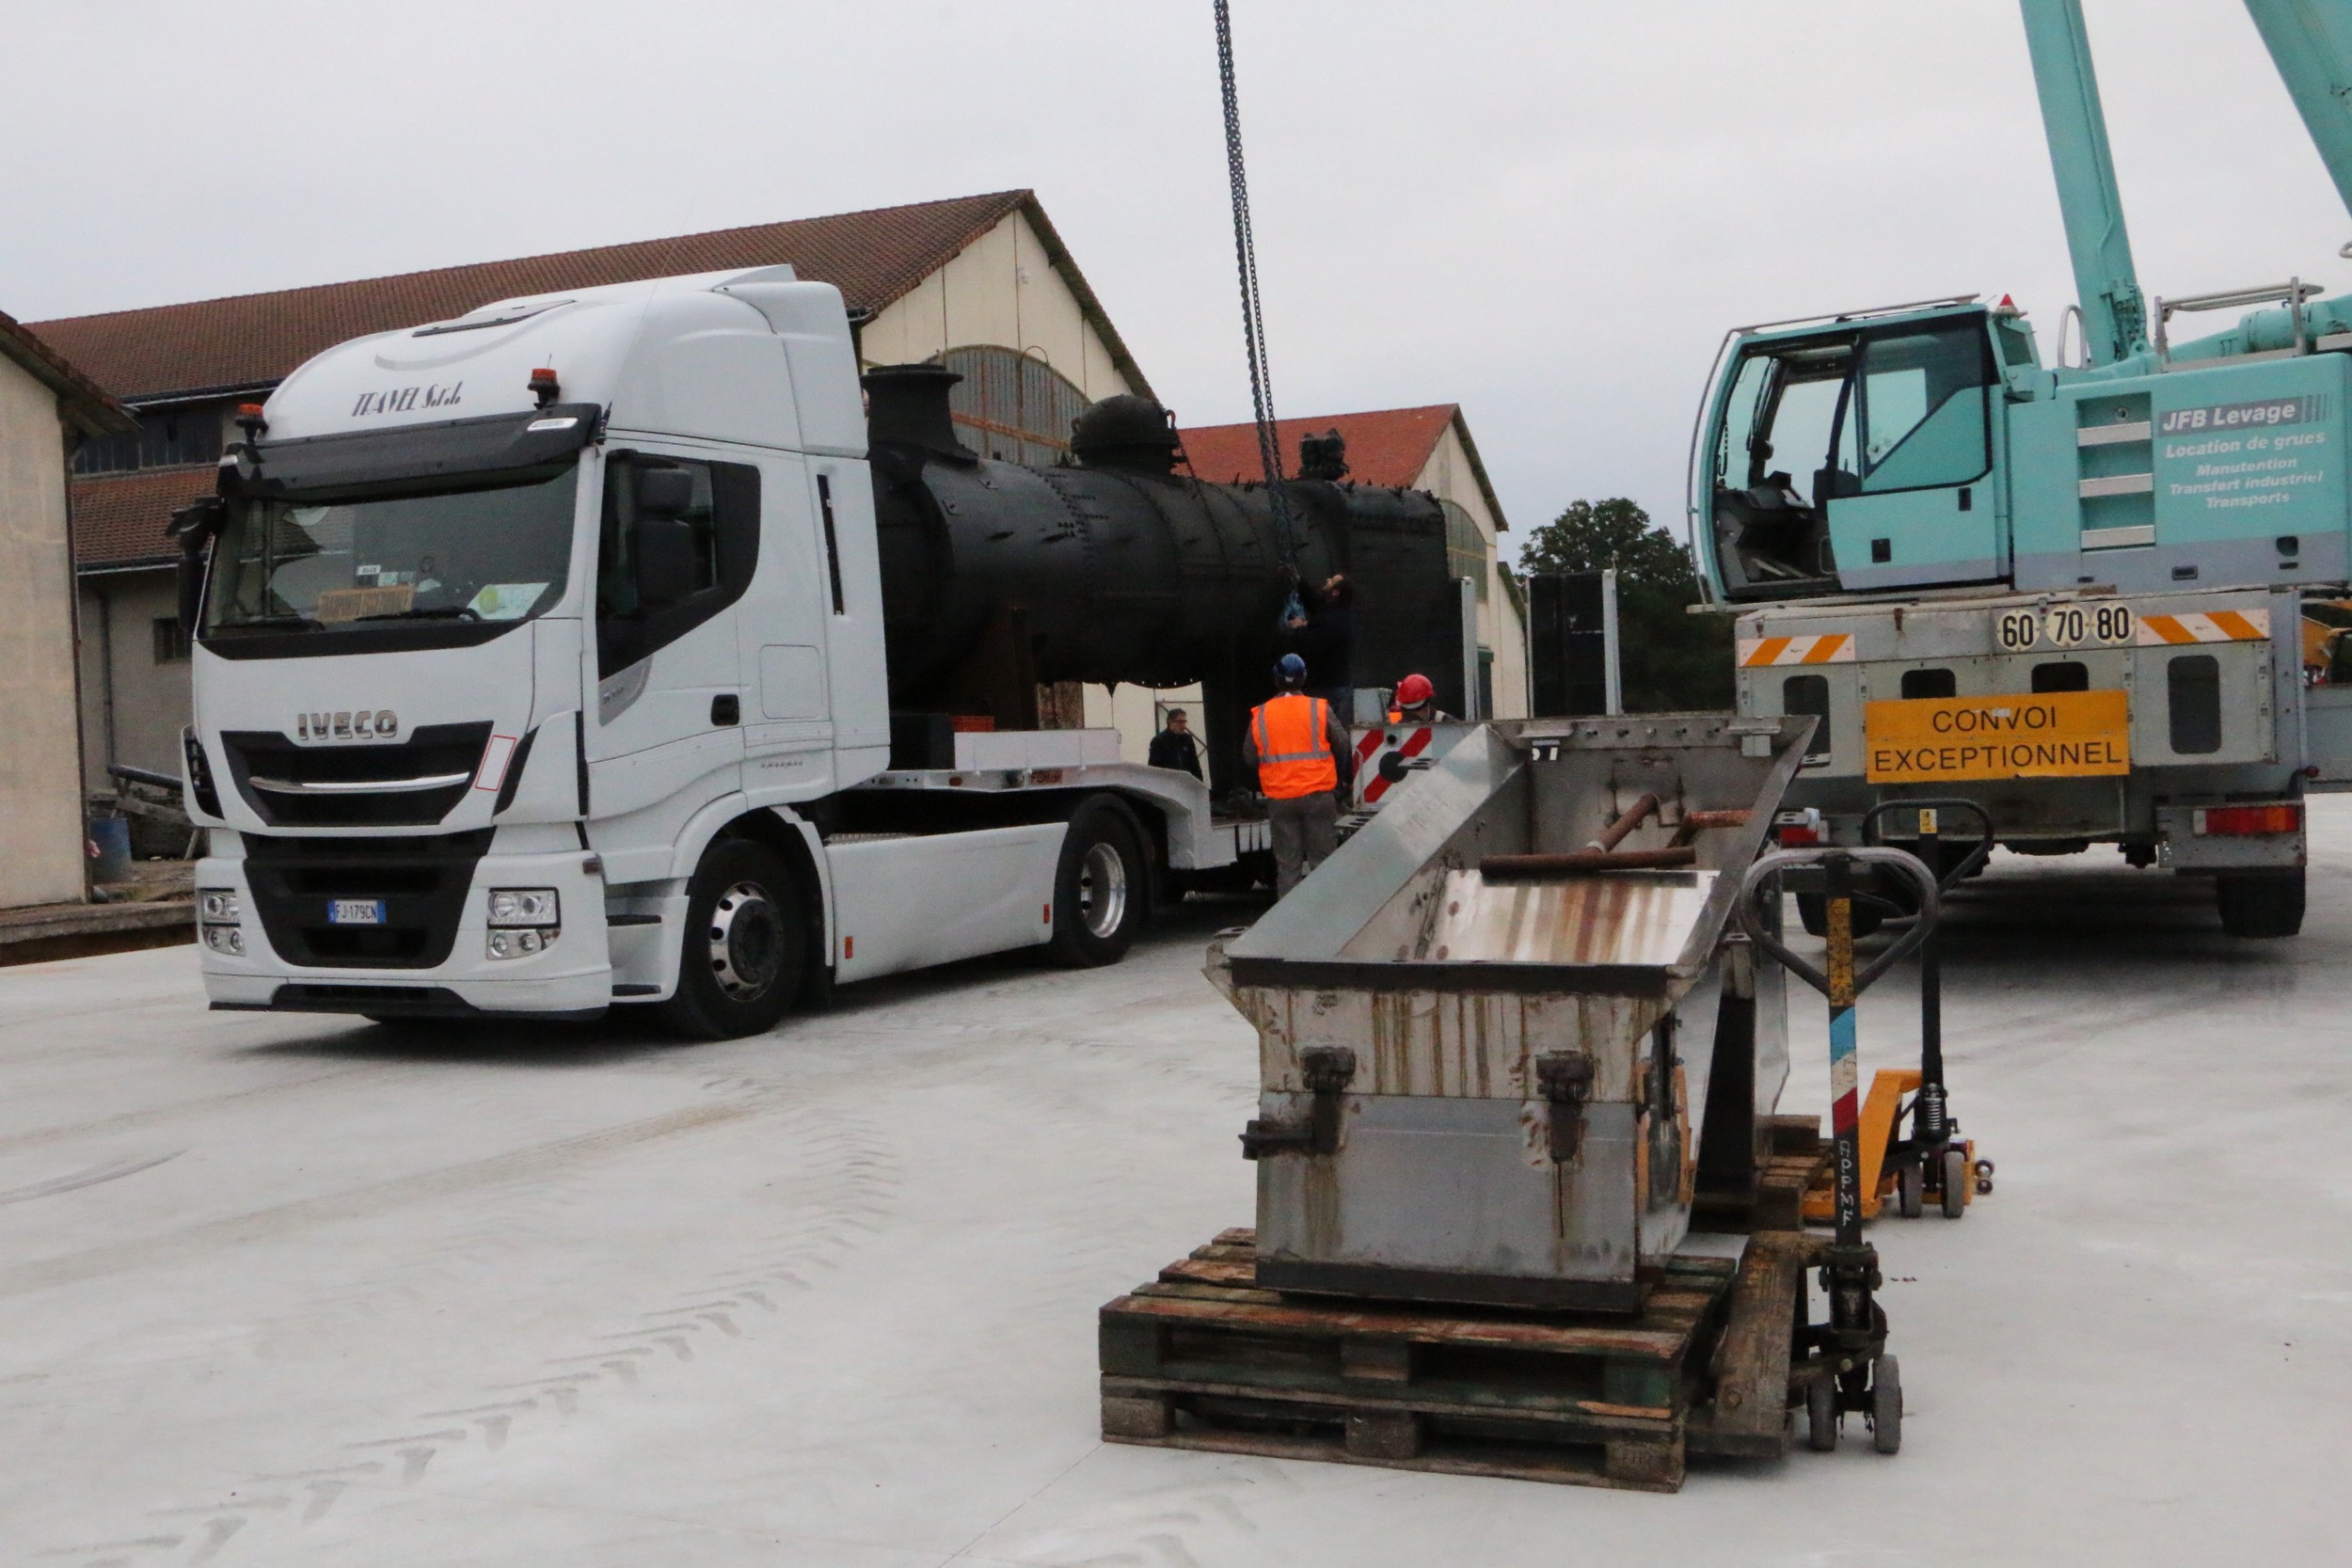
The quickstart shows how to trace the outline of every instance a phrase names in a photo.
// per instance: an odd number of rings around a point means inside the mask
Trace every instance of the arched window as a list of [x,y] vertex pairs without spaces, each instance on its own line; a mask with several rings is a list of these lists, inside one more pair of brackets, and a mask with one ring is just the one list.
[[950,389],[950,408],[966,442],[987,457],[1046,467],[1069,458],[1072,422],[1089,402],[1079,387],[1040,357],[997,345],[970,345],[946,350],[938,362],[965,377]]
[[1487,548],[1485,536],[1467,508],[1449,499],[1439,499],[1446,521],[1448,566],[1450,576],[1470,578],[1474,582],[1476,598],[1482,604],[1487,602],[1490,594]]

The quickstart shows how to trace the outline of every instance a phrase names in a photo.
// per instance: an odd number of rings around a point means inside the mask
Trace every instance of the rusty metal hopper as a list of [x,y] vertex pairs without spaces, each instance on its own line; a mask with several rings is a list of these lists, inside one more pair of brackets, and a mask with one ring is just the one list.
[[1209,973],[1261,1035],[1261,1108],[1244,1148],[1258,1163],[1258,1276],[1273,1288],[1378,1297],[1630,1310],[1688,1229],[1702,1107],[1711,1136],[1752,1139],[1755,1115],[1772,1109],[1787,1069],[1778,967],[1756,964],[1728,923],[1740,870],[1753,860],[1797,766],[1808,721],[1664,714],[1635,719],[1523,721],[1490,724],[1398,793],[1377,817],[1254,927],[1212,947]]

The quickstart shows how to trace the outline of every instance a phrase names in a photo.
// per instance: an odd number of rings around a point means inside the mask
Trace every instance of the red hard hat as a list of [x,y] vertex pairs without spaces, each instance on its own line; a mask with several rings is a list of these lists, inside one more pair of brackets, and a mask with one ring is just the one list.
[[1434,686],[1428,678],[1419,673],[1411,673],[1405,677],[1394,689],[1394,701],[1402,707],[1416,706],[1434,699]]

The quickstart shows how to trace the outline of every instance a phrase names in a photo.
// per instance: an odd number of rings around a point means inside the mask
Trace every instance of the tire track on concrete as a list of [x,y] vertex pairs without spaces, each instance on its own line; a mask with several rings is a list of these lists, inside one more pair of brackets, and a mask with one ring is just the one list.
[[371,1064],[342,1068],[322,1073],[125,1112],[95,1119],[11,1133],[0,1133],[0,1154],[87,1137],[95,1137],[167,1125],[185,1117],[205,1114],[216,1109],[236,1109],[255,1101],[303,1092],[358,1075],[381,1075],[389,1069],[381,1065]]
[[764,1112],[775,1124],[779,1143],[800,1156],[787,1218],[713,1268],[693,1272],[669,1289],[641,1298],[641,1309],[583,1328],[532,1366],[483,1381],[475,1396],[420,1398],[410,1416],[377,1433],[340,1441],[305,1462],[254,1475],[214,1502],[152,1509],[146,1515],[164,1529],[141,1537],[135,1526],[102,1543],[53,1548],[42,1555],[76,1568],[132,1568],[135,1563],[204,1564],[276,1544],[281,1557],[351,1493],[417,1487],[446,1457],[485,1463],[540,1433],[593,1414],[596,1398],[643,1387],[656,1378],[791,1326],[793,1297],[819,1291],[823,1278],[894,1214],[900,1178],[894,1154],[874,1124],[785,1101],[788,1086],[748,1078],[707,1082],[707,1090],[752,1094],[728,1108],[739,1116]]
[[367,1216],[485,1187],[538,1179],[571,1164],[755,1115],[755,1105],[728,1104],[692,1107],[607,1129],[311,1198],[301,1199],[180,1229],[0,1269],[0,1300],[90,1280],[130,1269],[195,1260],[223,1247],[267,1240],[302,1228]]

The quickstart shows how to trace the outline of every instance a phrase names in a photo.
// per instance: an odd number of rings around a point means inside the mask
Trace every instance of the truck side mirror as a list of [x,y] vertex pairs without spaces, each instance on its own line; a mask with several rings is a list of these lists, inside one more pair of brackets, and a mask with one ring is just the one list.
[[182,634],[193,639],[199,626],[209,546],[225,519],[225,504],[219,497],[207,497],[175,511],[167,531],[180,546],[177,589],[177,619]]
[[[638,596],[642,607],[656,610],[677,603],[691,595],[700,585],[692,526],[674,515],[642,516],[636,524],[632,539]],[[653,474],[671,473],[691,481],[682,470],[653,470]]]

